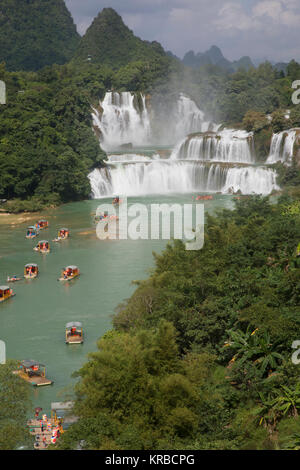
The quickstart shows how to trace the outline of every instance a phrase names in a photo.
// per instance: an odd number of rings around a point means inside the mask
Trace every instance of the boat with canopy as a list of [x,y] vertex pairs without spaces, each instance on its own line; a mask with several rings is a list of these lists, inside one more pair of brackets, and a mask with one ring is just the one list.
[[38,231],[36,227],[34,226],[30,226],[27,228],[26,237],[27,239],[31,239],[35,238],[38,234]]
[[25,279],[33,279],[37,277],[39,272],[38,265],[34,263],[29,263],[31,264],[26,264],[24,268],[24,275]]
[[44,386],[53,384],[53,381],[46,377],[46,366],[34,360],[22,360],[19,364],[19,368],[14,373],[19,375],[21,378],[30,383],[34,386]]
[[82,344],[83,342],[83,332],[82,323],[80,322],[70,322],[66,324],[65,338],[66,344]]
[[67,266],[61,273],[61,277],[57,280],[62,281],[69,281],[79,276],[80,274],[79,268],[77,266],[71,265],[69,266]]
[[35,251],[43,253],[49,253],[50,251],[50,246],[49,242],[45,240],[40,240],[34,249]]
[[16,295],[15,294],[12,289],[8,286],[7,286],[3,285],[5,286],[0,286],[0,302],[5,302],[3,301],[7,300],[12,297]]

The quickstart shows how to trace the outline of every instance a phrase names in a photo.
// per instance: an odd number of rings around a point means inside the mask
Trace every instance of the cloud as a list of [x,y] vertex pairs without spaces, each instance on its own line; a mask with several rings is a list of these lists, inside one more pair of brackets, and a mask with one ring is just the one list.
[[102,0],[65,0],[67,5],[73,16],[80,34],[84,34],[94,17],[105,7],[112,7],[121,15],[125,22],[135,34],[143,39],[160,41],[166,50],[170,50],[179,56],[191,49],[201,53],[214,44],[218,45],[230,60],[237,59],[243,55],[249,55],[254,58],[261,58],[265,57],[277,61],[287,61],[294,58],[300,61],[300,50],[297,48],[300,22],[300,0],[294,0],[123,0],[111,0],[107,3]]
[[233,2],[229,2],[224,5],[218,13],[217,19],[212,22],[217,27],[219,31],[236,30],[242,30],[242,31],[254,29],[258,26],[254,19],[244,11],[242,5]]

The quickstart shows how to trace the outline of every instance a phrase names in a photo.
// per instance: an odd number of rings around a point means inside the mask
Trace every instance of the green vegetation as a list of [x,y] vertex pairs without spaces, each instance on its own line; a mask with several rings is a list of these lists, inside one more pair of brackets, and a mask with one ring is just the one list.
[[133,33],[123,22],[122,18],[111,8],[104,8],[94,20],[81,41],[75,55],[75,60],[86,61],[90,55],[93,62],[107,65],[114,69],[118,69],[131,63],[141,61],[145,63],[150,67],[161,67],[162,63],[167,65],[171,60],[165,53],[160,44],[156,42],[149,43],[138,38]]
[[[0,68],[0,78],[6,82],[8,93],[7,104],[0,107],[0,198],[23,200],[23,206],[16,201],[8,205],[9,210],[19,206],[31,210],[39,210],[41,205],[52,205],[57,203],[77,200],[89,197],[90,187],[87,175],[92,167],[101,163],[105,155],[101,150],[92,129],[91,106],[91,93],[89,89],[85,90],[80,81],[81,76],[74,77],[74,70],[69,66],[56,66],[45,68],[38,72],[20,72],[8,73],[2,64]],[[98,80],[99,92],[103,86],[99,74]]]
[[[6,82],[8,92],[7,105],[0,107],[0,198],[10,199],[7,209],[12,211],[27,210],[39,210],[44,206],[88,198],[90,191],[87,175],[91,169],[102,164],[105,157],[92,130],[91,106],[98,106],[98,102],[108,89],[127,90],[162,95],[166,101],[178,90],[187,92],[216,120],[221,117],[224,123],[254,131],[257,157],[264,161],[268,153],[273,132],[300,125],[300,115],[297,107],[292,107],[289,121],[283,116],[292,94],[291,84],[299,64],[291,63],[288,67],[288,74],[284,79],[266,63],[259,68],[227,75],[219,69],[205,67],[193,72],[187,81],[186,70],[174,61],[150,62],[146,57],[144,61],[132,62],[116,70],[96,63],[74,62],[61,66],[55,65],[44,68],[37,72],[9,72],[0,64],[0,79]],[[299,170],[296,166],[293,170],[284,168],[281,180],[284,184],[295,185],[299,179]],[[270,89],[274,97],[273,102],[268,99]],[[266,113],[272,113],[271,123],[266,117]],[[248,96],[244,101],[241,96]]]
[[27,417],[26,416],[30,406],[29,393],[30,388],[29,385],[11,372],[17,368],[16,362],[10,361],[5,365],[0,365],[0,450],[14,450],[21,446],[25,446],[31,444],[31,438],[26,428]]
[[273,206],[267,198],[251,197],[237,202],[235,211],[225,210],[216,217],[207,216],[204,247],[201,251],[188,252],[180,240],[170,244],[161,255],[155,255],[156,265],[148,280],[141,281],[132,297],[120,308],[114,319],[114,329],[98,341],[98,352],[91,354],[88,361],[78,373],[80,379],[76,387],[76,398],[75,412],[81,419],[64,434],[59,444],[59,449],[72,449],[83,439],[85,448],[93,449],[283,449],[299,447],[300,419],[299,367],[292,363],[292,343],[300,337],[299,307],[300,301],[300,261],[296,254],[300,236],[299,190],[293,197],[285,195]]
[[[5,0],[1,10],[2,16],[10,14],[14,21],[6,22],[0,31],[6,38],[14,36],[4,29],[14,27],[27,37],[13,40],[17,48],[19,39],[37,59],[36,47],[49,52],[42,39],[36,38],[34,24],[28,24],[33,35],[28,34],[21,20],[27,17],[30,7],[32,21],[44,25],[40,32],[63,42],[70,52],[66,54],[59,42],[53,41],[53,49],[65,55],[65,60],[51,59],[34,63],[21,49],[26,66],[0,63],[0,80],[5,80],[8,92],[7,105],[0,107],[0,198],[10,200],[3,208],[12,212],[41,210],[44,206],[52,206],[89,197],[90,187],[87,175],[95,166],[101,166],[105,156],[92,129],[91,106],[97,106],[107,90],[131,91],[149,93],[159,102],[169,102],[177,92],[187,92],[213,120],[237,127],[244,127],[255,132],[256,153],[260,160],[264,161],[269,150],[272,133],[283,129],[300,125],[300,115],[297,107],[291,105],[292,81],[300,75],[300,65],[293,61],[287,66],[286,73],[279,72],[266,62],[257,68],[241,69],[232,74],[221,68],[213,65],[206,65],[196,69],[188,68],[165,52],[158,43],[150,43],[137,38],[124,24],[120,16],[110,8],[105,8],[97,17],[80,42],[75,55],[71,52],[78,38],[70,33],[75,28],[63,2],[56,0],[47,3],[46,27],[40,17],[45,17],[45,3],[37,0],[18,2],[17,13],[13,13],[14,0]],[[300,177],[297,166],[292,169],[280,169],[280,181],[290,186],[296,185]],[[12,44],[7,44],[6,51],[13,60],[19,60]],[[60,21],[69,26],[68,33],[74,39],[67,41],[64,28]],[[47,63],[62,63],[72,57],[72,61],[64,65],[53,65],[40,68]],[[286,120],[284,116],[287,107],[291,109],[290,119]],[[34,71],[8,71],[15,68]],[[266,114],[272,114],[272,122],[266,118]],[[27,14],[22,13],[25,7]]]
[[64,0],[1,0],[0,13],[0,42],[1,46],[0,55],[0,62],[5,61],[8,70],[37,70],[47,65],[58,64],[63,64],[69,61],[73,55],[78,44],[80,37],[70,14],[65,5]]

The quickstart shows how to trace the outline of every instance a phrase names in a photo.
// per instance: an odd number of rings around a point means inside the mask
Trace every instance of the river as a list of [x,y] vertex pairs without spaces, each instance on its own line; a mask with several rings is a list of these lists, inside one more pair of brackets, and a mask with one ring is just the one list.
[[[72,387],[75,379],[70,376],[86,362],[88,353],[96,350],[96,342],[112,325],[112,316],[117,306],[131,295],[135,288],[132,284],[132,280],[147,278],[149,269],[153,267],[152,251],[159,252],[167,245],[165,240],[122,240],[100,241],[96,236],[95,226],[92,215],[100,201],[94,200],[68,204],[42,214],[49,220],[49,228],[41,232],[40,236],[33,240],[26,240],[25,235],[28,222],[14,226],[2,224],[0,228],[0,284],[6,284],[7,275],[16,274],[22,276],[24,265],[31,262],[38,263],[40,271],[38,278],[30,281],[23,280],[11,285],[17,295],[0,305],[0,338],[6,342],[7,357],[11,359],[34,359],[46,365],[48,377],[54,381],[54,385],[40,388],[32,387],[32,398],[33,406],[41,406],[45,412],[49,412],[51,402],[64,400],[72,397]],[[64,341],[65,323],[75,320],[83,323],[85,341],[83,345],[66,345]],[[72,236],[66,241],[59,243],[51,243],[51,253],[44,255],[34,252],[33,248],[39,239],[47,239],[51,242],[60,227],[69,227]],[[133,198],[128,199],[128,205],[137,202],[146,204],[157,203],[191,203],[192,194]],[[205,211],[212,213],[217,209],[233,207],[232,195],[215,195],[213,200],[205,202]],[[57,281],[61,269],[70,264],[78,265],[82,274],[79,278],[66,284]],[[111,198],[100,202],[111,202]]]

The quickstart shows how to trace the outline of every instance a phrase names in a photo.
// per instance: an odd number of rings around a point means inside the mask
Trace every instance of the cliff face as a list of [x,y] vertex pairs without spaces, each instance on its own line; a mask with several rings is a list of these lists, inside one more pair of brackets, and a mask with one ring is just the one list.
[[160,44],[156,42],[152,42],[144,41],[134,35],[132,31],[125,25],[121,17],[111,8],[104,8],[94,20],[81,41],[75,55],[75,60],[82,61],[86,61],[90,55],[91,60],[96,63],[106,64],[113,68],[118,68],[124,66],[133,61],[153,61],[168,57],[167,56]]
[[79,42],[80,38],[70,13],[67,9],[63,0],[1,0],[0,5],[0,62],[6,62],[7,69],[12,71],[21,70],[38,70],[46,65],[50,65],[54,63],[63,64],[70,60]]

